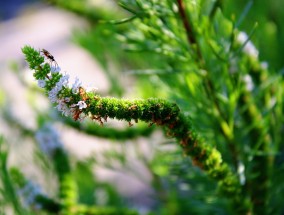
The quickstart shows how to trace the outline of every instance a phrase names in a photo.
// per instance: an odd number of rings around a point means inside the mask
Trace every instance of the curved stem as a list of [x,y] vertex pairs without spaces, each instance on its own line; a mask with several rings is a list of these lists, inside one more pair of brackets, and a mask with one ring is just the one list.
[[[234,174],[226,163],[222,161],[221,153],[216,149],[199,137],[194,130],[189,117],[184,115],[176,104],[162,99],[153,98],[147,99],[137,99],[133,100],[102,97],[93,92],[87,92],[83,87],[79,87],[79,92],[75,93],[67,86],[57,94],[57,102],[65,108],[61,110],[72,115],[75,120],[80,119],[82,114],[89,117],[93,120],[98,122],[103,125],[103,118],[105,121],[109,118],[127,121],[130,126],[133,119],[136,123],[140,120],[150,124],[149,125],[155,124],[164,128],[168,136],[176,139],[176,140],[182,148],[185,155],[191,156],[193,163],[204,171],[213,178],[218,181],[221,192],[231,199],[240,213],[248,212],[245,203],[245,199],[240,196],[241,188],[237,175]],[[47,72],[41,69],[38,65],[40,53],[28,46],[23,48],[24,55],[26,53],[26,60],[30,63],[30,67],[35,69],[34,76],[40,78]],[[51,91],[58,85],[61,74],[57,72],[50,80],[51,84],[45,87],[46,91]],[[69,112],[65,110],[69,108]]]

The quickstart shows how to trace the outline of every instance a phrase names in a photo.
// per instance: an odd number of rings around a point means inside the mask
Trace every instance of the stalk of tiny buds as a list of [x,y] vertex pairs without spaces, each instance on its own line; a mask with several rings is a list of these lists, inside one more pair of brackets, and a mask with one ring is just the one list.
[[56,103],[56,108],[66,116],[70,116],[75,120],[79,120],[83,119],[87,116],[91,119],[97,121],[102,125],[109,118],[114,118],[118,120],[124,120],[128,122],[131,127],[131,121],[137,122],[140,120],[149,123],[149,127],[153,124],[161,126],[165,129],[168,136],[175,138],[182,148],[185,155],[191,156],[194,165],[198,166],[209,174],[213,178],[218,180],[222,192],[233,199],[237,207],[244,208],[243,201],[239,196],[241,191],[239,179],[236,174],[233,173],[228,165],[222,161],[222,157],[219,151],[206,142],[197,135],[193,128],[191,121],[188,116],[181,113],[179,107],[174,103],[161,99],[154,98],[146,99],[136,99],[132,100],[103,97],[99,96],[94,89],[89,91],[84,87],[77,78],[73,84],[69,84],[69,75],[60,73],[60,69],[58,65],[53,66],[49,63],[44,61],[44,57],[37,51],[29,46],[25,46],[22,50],[31,69],[35,70],[34,76],[46,91],[51,102]]
[[61,69],[57,63],[53,64],[48,61],[50,59],[45,60],[44,56],[41,56],[39,52],[35,50],[30,47],[26,47],[34,57],[30,56],[28,57],[33,58],[33,62],[30,64],[30,68],[35,70],[34,76],[38,81],[38,86],[45,89],[49,98],[51,102],[56,104],[56,107],[58,111],[62,112],[63,115],[73,117],[74,120],[79,120],[83,118],[87,112],[84,110],[88,107],[87,103],[90,96],[95,96],[95,88],[92,89],[88,88],[84,88],[78,78],[76,77],[75,81],[72,85],[70,82],[70,76],[65,73],[61,73]]
[[64,149],[62,141],[61,141],[59,132],[49,123],[45,123],[35,134],[35,138],[39,145],[40,150],[49,157],[52,161],[58,177],[59,187],[60,207],[66,209],[75,205],[77,200],[77,187],[74,179],[72,175],[67,152]]

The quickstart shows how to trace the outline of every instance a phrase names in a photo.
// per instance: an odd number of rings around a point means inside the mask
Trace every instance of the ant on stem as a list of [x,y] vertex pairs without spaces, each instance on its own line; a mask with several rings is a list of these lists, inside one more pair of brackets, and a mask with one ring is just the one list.
[[50,63],[51,67],[53,62],[55,66],[56,69],[58,67],[58,63],[56,62],[54,57],[52,57],[54,56],[50,54],[47,50],[43,49],[39,52],[42,52],[45,57],[50,61]]

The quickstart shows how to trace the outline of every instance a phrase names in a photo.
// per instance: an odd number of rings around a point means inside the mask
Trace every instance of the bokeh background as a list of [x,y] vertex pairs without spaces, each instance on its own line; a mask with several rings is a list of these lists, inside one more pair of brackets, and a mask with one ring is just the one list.
[[[129,14],[117,6],[117,1],[106,0],[70,1],[0,0],[0,102],[1,106],[0,125],[0,133],[7,140],[9,153],[9,165],[19,167],[27,176],[42,186],[46,193],[52,196],[57,187],[52,173],[43,174],[43,169],[48,167],[40,156],[34,153],[35,145],[28,135],[22,135],[25,131],[37,129],[39,118],[47,114],[51,119],[54,113],[47,99],[36,89],[32,73],[28,68],[21,50],[24,45],[30,45],[37,49],[46,49],[53,55],[63,71],[67,71],[73,81],[77,75],[85,85],[89,84],[98,88],[100,94],[127,98],[144,97],[165,97],[166,92],[159,89],[155,75],[149,78],[133,76],[133,70],[150,68],[150,61],[133,53],[124,53],[123,45],[114,35],[115,31],[122,32],[126,29],[123,25],[114,30],[114,26],[100,27],[100,20],[118,20]],[[61,135],[62,140],[66,149],[72,158],[74,167],[83,178],[85,173],[79,172],[90,162],[94,165],[91,173],[102,186],[93,189],[92,184],[81,186],[82,192],[90,190],[92,197],[81,200],[91,204],[95,197],[103,206],[108,201],[118,205],[122,203],[138,209],[142,214],[156,207],[163,199],[157,197],[164,195],[163,189],[167,188],[172,198],[176,198],[177,193],[170,193],[177,185],[180,195],[188,194],[190,187],[183,179],[179,180],[176,175],[169,175],[168,164],[172,162],[173,158],[164,158],[163,154],[171,152],[173,156],[177,153],[181,153],[179,148],[171,145],[172,141],[166,140],[161,131],[148,131],[147,137],[142,137],[126,140],[116,138],[106,139],[82,133],[78,127],[67,126],[59,120],[53,124]],[[251,39],[259,50],[260,61],[269,62],[269,68],[276,73],[284,73],[284,59],[282,53],[284,49],[284,2],[279,0],[265,1],[252,1],[242,0],[224,4],[224,14],[228,17],[235,16],[237,20],[246,19],[239,24],[239,29],[248,33],[252,32],[252,26],[258,25]],[[208,202],[208,211],[212,210],[210,203],[216,208],[215,212],[221,214],[227,214],[216,207],[217,203],[214,199],[205,197],[200,190],[200,196],[191,203],[197,205],[202,201]],[[212,182],[205,178],[196,168],[191,166],[195,172],[190,177],[206,182],[206,186],[199,188],[210,192],[215,188]],[[179,158],[173,166],[178,166],[180,175],[184,169],[184,165],[192,165],[189,159]],[[128,124],[109,121],[106,126],[122,129],[128,129]],[[176,207],[174,199],[170,207]],[[145,125],[141,125],[143,129],[147,129]],[[96,161],[89,161],[94,157]],[[178,181],[173,184],[172,180]],[[87,183],[82,180],[82,184]]]
[[[29,138],[23,138],[19,129],[37,129],[37,114],[34,107],[41,112],[49,111],[50,106],[44,96],[34,95],[28,85],[35,85],[32,73],[28,68],[20,49],[25,45],[30,45],[37,49],[45,49],[54,55],[61,68],[69,74],[73,80],[77,75],[84,85],[93,85],[103,94],[107,94],[110,87],[109,81],[101,66],[91,54],[75,42],[74,32],[83,32],[90,28],[90,24],[83,18],[77,15],[49,4],[43,1],[19,1],[1,1],[0,14],[0,42],[1,46],[0,59],[0,77],[1,107],[0,130],[9,144],[9,166],[19,166],[28,176],[44,187],[45,191],[52,195],[56,187],[51,175],[47,176],[38,171],[39,167],[34,164],[34,147]],[[140,169],[135,172],[145,171],[139,176],[131,175],[128,169],[119,165],[115,168],[107,168],[103,165],[98,165],[94,170],[100,181],[109,182],[115,186],[118,191],[134,204],[142,206],[152,204],[147,195],[152,192],[148,184],[150,176],[137,158],[137,154],[133,152],[133,156],[128,156],[132,164],[129,168]],[[114,149],[124,153],[137,150],[134,145],[149,152],[151,147],[142,138],[132,141],[116,144],[117,140],[108,140],[97,138],[81,133],[77,130],[62,125],[58,122],[55,126],[58,130],[68,152],[78,160],[83,160],[87,157],[104,151],[108,152]],[[107,10],[112,11],[116,7],[112,1],[93,1],[98,11]],[[125,83],[129,82],[127,90],[131,90],[131,80],[125,76],[120,79]],[[103,190],[99,190],[92,195],[100,195],[102,199],[106,198]],[[153,142],[161,139],[162,135],[158,133],[152,136]],[[119,127],[123,127],[127,124],[115,124]],[[23,126],[17,128],[17,123]],[[12,117],[7,120],[7,115]]]

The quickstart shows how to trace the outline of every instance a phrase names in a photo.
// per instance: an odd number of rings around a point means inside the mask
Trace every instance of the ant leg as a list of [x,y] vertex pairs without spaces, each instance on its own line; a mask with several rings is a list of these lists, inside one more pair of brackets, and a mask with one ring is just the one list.
[[55,61],[54,61],[56,69],[57,68],[59,67],[59,66],[57,62]]

